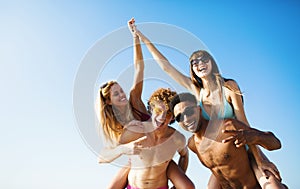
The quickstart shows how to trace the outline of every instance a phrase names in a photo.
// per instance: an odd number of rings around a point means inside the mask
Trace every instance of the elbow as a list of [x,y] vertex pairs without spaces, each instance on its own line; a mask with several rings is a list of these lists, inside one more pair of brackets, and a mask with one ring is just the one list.
[[195,189],[195,186],[193,182],[191,182],[185,185],[187,186],[184,188],[189,189]]
[[268,132],[268,134],[270,134],[274,139],[275,140],[271,143],[274,145],[269,146],[271,147],[267,149],[270,151],[277,150],[281,148],[281,143],[279,139],[271,132]]
[[99,164],[107,163],[109,162],[104,159],[105,158],[100,157],[99,156],[98,161]]

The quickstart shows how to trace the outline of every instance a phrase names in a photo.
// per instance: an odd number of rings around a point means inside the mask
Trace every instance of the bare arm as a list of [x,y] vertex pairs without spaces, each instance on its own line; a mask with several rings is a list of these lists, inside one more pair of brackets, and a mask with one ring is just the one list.
[[134,77],[132,87],[130,93],[130,102],[132,106],[138,110],[146,113],[147,111],[145,106],[141,99],[143,87],[144,73],[144,62],[143,57],[142,50],[139,37],[135,34],[134,29],[135,31],[135,23],[134,19],[131,19],[128,23],[128,27],[131,32],[132,32],[133,38],[134,64]]
[[268,150],[273,150],[280,149],[281,147],[281,143],[279,139],[271,132],[264,132],[254,128],[251,128],[245,124],[235,119],[231,119],[233,120],[227,120],[225,124],[225,125],[229,126],[233,126],[235,129],[224,130],[223,133],[226,133],[231,135],[222,141],[222,142],[226,142],[233,141],[237,147],[240,147],[246,144],[251,145],[259,145],[263,147]]
[[[130,155],[135,154],[139,154],[141,150],[142,146],[141,145],[146,138],[142,131],[144,126],[143,126],[142,122],[135,120],[133,120],[125,126],[119,140],[119,144],[115,147],[111,148],[106,148],[101,151],[99,159],[99,163],[106,163],[111,162],[119,157],[124,154]],[[137,132],[132,132],[135,131]]]
[[188,149],[189,148],[185,147],[183,149],[179,151],[180,157],[178,162],[178,166],[185,172],[186,172],[188,166],[189,160],[189,156]]
[[124,154],[126,149],[124,145],[119,145],[113,148],[105,148],[101,150],[103,151],[101,151],[98,159],[98,163],[109,163],[113,161],[119,157],[123,154]]
[[[248,145],[251,152],[252,152],[256,162],[263,175],[265,175],[265,170],[269,170],[271,172],[280,180],[281,180],[280,174],[279,173],[275,165],[271,162],[268,159],[263,153],[259,147],[255,145]],[[232,103],[237,120],[241,121],[250,127],[250,126],[246,117],[245,113],[241,96],[237,94],[230,90],[229,95],[229,102],[231,102]],[[228,81],[225,83],[231,87],[231,88],[239,91],[239,87],[235,81]],[[274,167],[276,168],[272,168],[272,167]]]
[[[98,163],[109,163],[113,161],[122,155],[126,154],[128,155],[139,154],[141,150],[141,142],[145,140],[146,137],[138,137],[134,138],[128,138],[128,142],[130,139],[130,142],[124,143],[117,146],[113,148],[105,148],[101,151],[98,159]],[[137,136],[136,134],[135,136]]]
[[192,92],[194,92],[195,88],[190,78],[184,75],[175,68],[167,59],[151,42],[147,37],[138,30],[137,29],[136,33],[144,44],[145,44],[151,54],[156,61],[162,69],[164,71],[172,78],[181,85],[187,89]]

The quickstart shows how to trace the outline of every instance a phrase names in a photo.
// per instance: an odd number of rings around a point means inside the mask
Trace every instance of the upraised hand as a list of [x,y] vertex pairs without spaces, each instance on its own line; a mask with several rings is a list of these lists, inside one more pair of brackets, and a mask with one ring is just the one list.
[[135,20],[136,19],[132,18],[128,21],[128,27],[130,31],[134,37],[138,37],[136,33],[136,29]]

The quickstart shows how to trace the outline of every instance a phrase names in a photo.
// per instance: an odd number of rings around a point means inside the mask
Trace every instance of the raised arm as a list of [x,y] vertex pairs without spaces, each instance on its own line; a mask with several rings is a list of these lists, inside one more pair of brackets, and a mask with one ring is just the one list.
[[144,73],[144,62],[143,57],[142,50],[139,37],[135,34],[135,22],[133,18],[132,19],[128,21],[128,27],[133,37],[133,47],[134,67],[134,77],[132,87],[130,93],[130,102],[133,107],[138,110],[146,113],[147,111],[145,106],[141,98],[142,94],[143,87]]
[[172,78],[181,85],[187,89],[192,92],[194,92],[194,86],[190,78],[184,75],[175,68],[167,59],[151,42],[145,35],[138,30],[136,30],[136,34],[139,36],[140,40],[144,43],[151,54],[152,56],[162,69],[164,71]]

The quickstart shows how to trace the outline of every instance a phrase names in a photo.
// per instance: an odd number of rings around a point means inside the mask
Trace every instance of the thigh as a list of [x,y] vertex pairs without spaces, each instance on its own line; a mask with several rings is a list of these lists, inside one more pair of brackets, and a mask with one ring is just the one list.
[[260,170],[258,168],[255,160],[252,154],[248,153],[252,168],[259,183],[262,189],[286,189],[287,187],[278,180],[271,172],[267,171],[266,172],[266,176],[264,176]]
[[177,189],[182,189],[180,188],[189,189],[194,189],[195,187],[193,183],[186,175],[178,166],[172,159],[169,164],[167,170],[167,175],[168,177],[176,188]]

